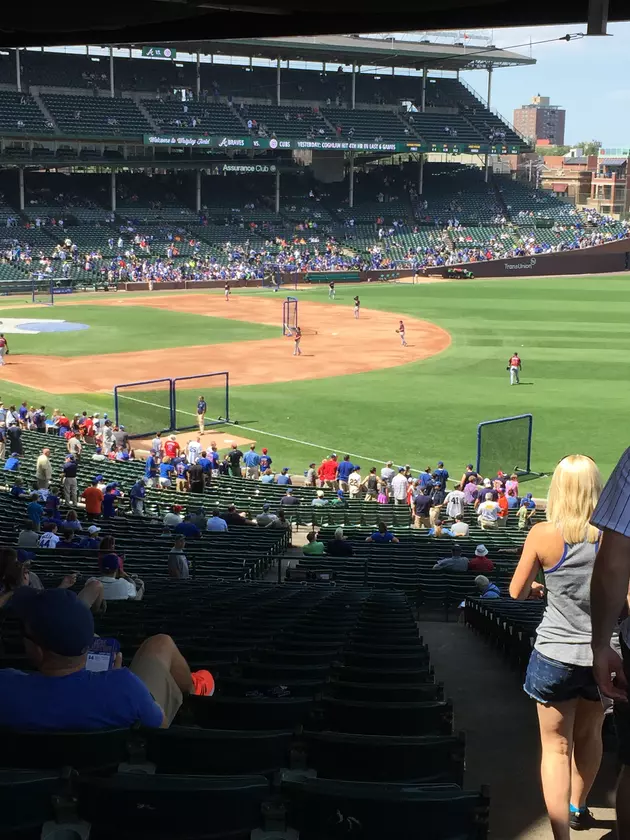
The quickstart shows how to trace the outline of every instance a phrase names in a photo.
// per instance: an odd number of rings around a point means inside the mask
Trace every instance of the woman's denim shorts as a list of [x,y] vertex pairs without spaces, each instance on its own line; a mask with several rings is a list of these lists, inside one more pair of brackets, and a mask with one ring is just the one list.
[[534,648],[530,658],[523,688],[528,695],[540,703],[545,704],[552,704],[580,698],[592,701],[600,701],[600,695],[590,666],[581,666],[564,663],[547,657]]

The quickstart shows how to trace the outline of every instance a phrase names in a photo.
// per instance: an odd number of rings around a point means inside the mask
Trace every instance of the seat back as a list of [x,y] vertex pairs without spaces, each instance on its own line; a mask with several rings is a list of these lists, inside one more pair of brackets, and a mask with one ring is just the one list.
[[289,765],[289,751],[293,735],[291,731],[214,730],[179,726],[164,730],[146,730],[146,758],[155,764],[158,773],[172,773],[228,775],[244,774],[267,775]]
[[186,700],[186,711],[191,713],[196,724],[201,727],[215,729],[268,730],[294,729],[305,721],[313,703],[311,697],[282,698],[202,697],[192,696]]
[[344,700],[325,695],[322,699],[322,707],[325,724],[322,728],[329,729],[338,732],[395,735],[452,734],[452,705],[448,702],[435,701],[429,702],[367,702]]
[[61,792],[63,784],[58,773],[52,771],[26,770],[9,770],[1,769],[0,774],[0,836],[5,836],[15,832],[36,829],[47,821],[54,818],[53,798]]
[[487,837],[488,800],[485,795],[473,792],[463,792],[455,785],[414,786],[393,784],[359,783],[303,778],[282,781],[282,791],[288,801],[289,824],[300,832],[300,840],[328,840],[332,837],[359,837],[363,840],[381,840],[386,837],[394,837],[398,840],[417,840],[422,837],[438,840],[480,840]]
[[387,782],[404,782],[417,784],[446,783],[463,784],[465,741],[463,735],[433,736],[386,736],[307,731],[299,739],[304,745],[307,766],[316,770],[319,778],[347,780]]
[[77,784],[79,816],[92,824],[92,837],[115,837],[119,840],[142,837],[163,838],[185,837],[221,838],[246,836],[260,824],[260,807],[269,790],[267,780],[261,776],[185,776],[130,774],[122,774],[108,777],[79,777]]
[[41,732],[0,729],[1,761],[4,766],[20,768],[58,769],[68,767],[78,770],[113,768],[127,759],[129,743],[133,732],[128,729],[119,729],[90,732]]

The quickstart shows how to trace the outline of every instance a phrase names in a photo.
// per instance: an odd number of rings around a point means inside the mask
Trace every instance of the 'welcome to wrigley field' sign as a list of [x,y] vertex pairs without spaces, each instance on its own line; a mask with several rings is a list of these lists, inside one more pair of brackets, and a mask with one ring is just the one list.
[[172,135],[144,134],[143,139],[144,145],[228,149],[289,150],[309,149],[316,150],[361,151],[375,151],[395,153],[418,152],[438,152],[456,154],[486,152],[493,154],[518,154],[519,146],[498,144],[428,143],[421,141],[364,142],[345,140],[292,139],[264,138],[247,136],[233,137],[222,135],[190,135],[182,134]]

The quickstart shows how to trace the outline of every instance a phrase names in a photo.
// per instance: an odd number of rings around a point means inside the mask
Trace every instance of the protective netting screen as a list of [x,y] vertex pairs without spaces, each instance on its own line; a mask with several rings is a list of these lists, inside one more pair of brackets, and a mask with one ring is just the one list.
[[298,299],[293,297],[288,297],[283,303],[283,335],[290,335],[294,329],[298,326]]
[[198,406],[201,400],[206,403],[206,411],[203,423],[203,428],[216,425],[229,419],[229,374],[224,371],[192,376],[173,378],[173,428],[179,430],[185,430],[199,427],[199,421]]
[[141,435],[171,430],[172,426],[172,382],[170,378],[149,381],[121,384],[116,386],[114,390],[115,418],[117,425],[124,425],[128,435]]
[[54,297],[52,289],[52,282],[50,278],[45,278],[34,278],[32,281],[32,302],[42,305],[52,305],[54,302]]
[[506,473],[517,472],[525,473],[530,472],[531,460],[531,443],[533,418],[531,414],[527,414],[479,423],[477,437],[477,471],[484,476],[494,476],[500,470]]

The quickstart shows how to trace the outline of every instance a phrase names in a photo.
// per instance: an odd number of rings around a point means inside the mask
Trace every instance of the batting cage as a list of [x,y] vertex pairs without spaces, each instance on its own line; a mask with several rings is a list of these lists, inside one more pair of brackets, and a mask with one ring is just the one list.
[[54,305],[54,279],[41,274],[31,276],[31,294],[32,302],[41,305]]
[[182,431],[190,429],[198,428],[197,406],[201,396],[206,403],[207,407],[204,423],[206,428],[230,421],[229,390],[229,373],[225,371],[202,374],[173,378],[172,386],[173,429]]
[[172,395],[172,380],[168,378],[115,385],[114,392],[114,408],[116,425],[124,425],[127,432],[132,437],[169,431],[173,428]]
[[229,422],[229,373],[224,371],[182,377],[168,378],[115,385],[114,391],[115,425],[124,425],[129,437],[141,437],[158,432],[182,431],[198,428],[197,408],[200,396],[207,404],[204,426],[209,427]]
[[298,326],[298,299],[294,297],[287,297],[283,304],[283,322],[282,327],[284,336],[291,335],[296,327]]
[[494,476],[500,470],[506,473],[526,474],[531,472],[531,457],[533,422],[533,414],[525,414],[517,416],[506,417],[480,423],[477,430],[477,472],[484,476]]

